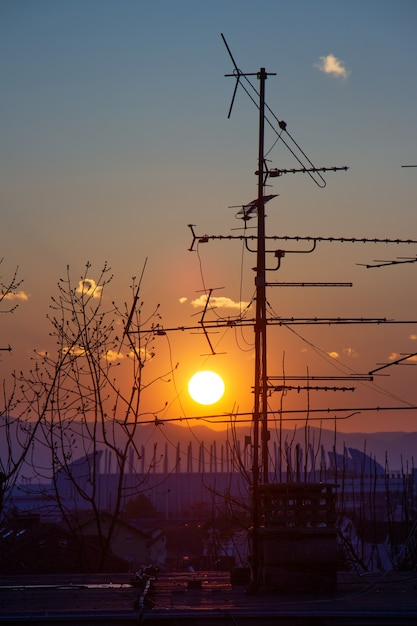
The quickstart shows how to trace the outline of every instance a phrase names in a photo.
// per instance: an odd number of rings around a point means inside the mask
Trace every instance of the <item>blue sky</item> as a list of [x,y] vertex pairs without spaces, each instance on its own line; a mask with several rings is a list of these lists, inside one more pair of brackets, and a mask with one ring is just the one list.
[[[131,276],[138,275],[148,257],[143,296],[148,303],[160,302],[166,326],[194,322],[191,303],[203,286],[199,260],[186,250],[191,243],[187,223],[195,223],[200,233],[227,234],[237,225],[231,205],[240,205],[256,197],[257,111],[242,90],[238,92],[230,120],[226,118],[235,81],[225,77],[233,68],[220,36],[223,31],[241,71],[255,72],[262,66],[277,75],[267,78],[267,103],[317,166],[348,165],[348,173],[327,175],[327,187],[321,191],[304,175],[276,178],[272,191],[280,195],[268,208],[268,230],[272,234],[417,238],[417,170],[400,167],[417,163],[416,3],[412,0],[386,1],[229,1],[37,0],[0,0],[0,47],[1,113],[0,184],[2,275],[18,266],[27,298],[10,320],[3,317],[2,342],[13,344],[13,354],[7,357],[8,367],[21,367],[34,347],[40,348],[48,333],[45,317],[57,281],[69,265],[77,276],[89,260],[98,271],[107,260],[115,273],[114,296],[124,298]],[[413,319],[416,310],[415,281],[417,263],[369,271],[356,264],[417,253],[416,247],[320,246],[315,256],[290,255],[279,280],[335,280],[355,282],[349,293],[278,289],[270,297],[279,315],[364,315]],[[397,353],[417,351],[414,328],[399,326],[385,330],[332,329],[313,338],[326,353],[336,353],[357,371],[365,370]],[[241,247],[218,242],[201,252],[205,286],[224,288],[222,294],[234,301],[250,299],[253,290],[252,259],[245,260],[244,290],[240,293]],[[290,366],[309,367],[307,344],[296,346],[280,337],[271,360],[278,368],[285,349]],[[405,376],[394,375],[384,382],[402,401],[417,403],[411,366]],[[178,345],[178,360],[184,363],[181,384],[202,364],[203,347],[188,339],[186,356]],[[297,165],[284,146],[267,135],[271,167],[290,168]],[[216,366],[226,373],[234,359],[233,340]],[[389,430],[393,424],[369,417],[368,427]],[[401,420],[402,428],[414,429],[414,417]],[[332,54],[337,72],[324,72]],[[364,391],[360,402],[377,402]]]

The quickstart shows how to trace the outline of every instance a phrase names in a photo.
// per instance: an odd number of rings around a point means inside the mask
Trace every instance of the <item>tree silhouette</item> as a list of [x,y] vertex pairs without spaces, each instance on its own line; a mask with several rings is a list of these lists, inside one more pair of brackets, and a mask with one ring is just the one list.
[[[16,384],[14,380],[10,381],[12,386],[8,388],[5,380],[2,380],[2,393],[0,413],[0,437],[2,444],[0,452],[0,521],[4,514],[7,495],[15,483],[28,452],[36,432],[36,424],[29,423],[24,413],[18,418],[12,417],[12,413],[16,406]],[[19,289],[23,281],[18,278],[18,268],[16,268],[11,277],[5,278],[0,274],[0,314],[11,314],[18,308],[14,298],[19,297]],[[12,351],[9,343],[7,347],[0,345],[0,351]],[[0,267],[4,260],[0,259]]]
[[[34,366],[29,373],[20,375],[19,382],[23,404],[41,426],[36,438],[38,447],[43,445],[44,469],[38,463],[36,470],[40,478],[52,480],[54,496],[64,521],[79,542],[81,552],[85,536],[84,523],[89,516],[88,535],[91,536],[92,518],[99,552],[97,563],[87,563],[87,567],[102,570],[111,551],[111,546],[117,524],[127,499],[140,492],[142,486],[133,478],[135,464],[141,455],[138,443],[139,438],[141,397],[144,390],[154,382],[144,378],[145,365],[154,357],[152,331],[144,334],[138,332],[142,322],[143,303],[139,302],[140,285],[133,278],[132,291],[132,305],[121,310],[104,296],[112,277],[109,266],[105,265],[98,278],[91,278],[89,262],[83,275],[74,285],[68,267],[66,277],[58,282],[58,297],[53,297],[48,318],[52,328],[51,336],[55,342],[55,348],[52,352],[35,353]],[[145,323],[160,317],[156,308]],[[111,483],[102,484],[104,471],[110,475]]]

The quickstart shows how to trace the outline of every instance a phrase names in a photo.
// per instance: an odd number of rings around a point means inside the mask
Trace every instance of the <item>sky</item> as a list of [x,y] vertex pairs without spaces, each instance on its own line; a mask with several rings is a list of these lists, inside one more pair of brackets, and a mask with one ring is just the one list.
[[[254,297],[254,256],[237,240],[213,240],[189,250],[193,239],[188,224],[193,224],[197,235],[237,235],[243,225],[235,213],[257,196],[258,110],[243,89],[238,89],[230,118],[228,113],[234,87],[233,66],[221,37],[223,33],[241,72],[256,73],[262,66],[271,74],[266,81],[266,103],[316,167],[349,166],[349,171],[326,173],[326,187],[321,189],[305,174],[289,174],[271,180],[267,193],[278,195],[267,206],[267,234],[323,238],[309,254],[309,244],[291,240],[271,243],[271,257],[278,246],[287,252],[278,271],[269,274],[271,282],[352,282],[352,287],[271,287],[267,294],[271,312],[278,317],[315,317],[384,318],[408,324],[275,326],[267,337],[270,376],[333,376],[363,374],[417,351],[416,262],[368,269],[375,259],[417,258],[417,244],[329,243],[328,237],[417,240],[417,169],[401,167],[417,163],[417,40],[415,36],[417,5],[414,0],[309,1],[165,0],[0,0],[0,82],[2,87],[0,160],[0,268],[3,281],[17,269],[22,280],[13,315],[1,315],[0,347],[11,346],[13,351],[0,353],[1,371],[28,369],[33,351],[47,349],[49,328],[46,317],[57,283],[69,267],[76,281],[89,261],[93,278],[107,261],[114,275],[107,298],[123,302],[128,298],[131,278],[144,272],[142,298],[151,312],[158,303],[164,327],[174,328],[198,325],[207,289],[212,289],[213,319],[235,315]],[[161,415],[165,420],[239,411],[250,414],[253,404],[253,328],[221,329],[209,336],[217,354],[213,356],[202,333],[174,330],[155,342],[157,357],[149,368],[151,376],[167,371],[172,363],[179,363],[173,382],[158,388],[144,402],[151,412],[167,404]],[[288,413],[286,419],[304,420],[308,406],[313,420],[337,418],[340,431],[417,430],[417,372],[412,360],[383,369],[373,382],[355,382],[355,391],[271,393],[271,409],[301,410],[299,417]],[[199,369],[214,369],[225,379],[226,391],[222,400],[208,410],[188,399],[187,380]],[[269,167],[284,169],[299,166],[286,146],[267,128],[266,148]],[[384,408],[378,411],[359,411],[364,407]]]

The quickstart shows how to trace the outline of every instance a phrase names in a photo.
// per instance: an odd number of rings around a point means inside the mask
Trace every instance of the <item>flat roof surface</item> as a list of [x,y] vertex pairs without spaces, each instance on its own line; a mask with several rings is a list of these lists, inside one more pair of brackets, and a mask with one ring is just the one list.
[[339,573],[336,592],[310,592],[303,590],[267,593],[248,594],[245,585],[232,585],[228,572],[163,573],[158,574],[155,583],[155,595],[144,596],[139,588],[131,585],[130,574],[66,575],[24,576],[0,577],[0,622],[4,624],[35,623],[52,624],[99,623],[103,625],[112,623],[159,624],[217,624],[280,624],[284,625],[309,624],[354,624],[396,625],[417,623],[417,572],[385,572],[360,575],[348,572]]

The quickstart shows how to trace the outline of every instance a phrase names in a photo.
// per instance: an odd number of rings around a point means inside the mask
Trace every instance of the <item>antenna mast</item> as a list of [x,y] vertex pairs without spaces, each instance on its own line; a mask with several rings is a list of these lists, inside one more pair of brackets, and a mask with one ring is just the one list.
[[[258,183],[258,193],[256,205],[257,213],[257,244],[256,255],[257,259],[255,283],[256,289],[255,344],[254,397],[253,428],[253,465],[252,488],[253,560],[254,580],[258,581],[259,567],[258,561],[259,507],[259,486],[260,482],[268,483],[268,447],[267,368],[267,329],[266,306],[266,247],[264,187],[266,180],[264,152],[265,118],[265,84],[268,74],[262,66],[256,76],[260,82],[259,99],[259,122],[258,167],[257,173]],[[230,117],[237,89],[241,76],[245,77],[254,74],[245,74],[239,70],[223,34],[221,35],[235,69],[234,73],[225,76],[234,76],[236,81],[228,116]],[[261,426],[261,460],[259,456],[259,449],[260,445],[259,436]],[[260,467],[262,467],[262,478],[260,474]]]
[[268,420],[267,403],[267,332],[266,309],[266,270],[265,247],[265,204],[263,191],[264,187],[264,135],[265,83],[267,76],[265,68],[261,68],[258,77],[260,81],[259,122],[258,180],[257,223],[257,258],[255,283],[256,287],[255,351],[254,398],[253,428],[254,432],[253,463],[252,507],[254,574],[254,581],[258,581],[259,574],[258,569],[258,542],[259,526],[260,522],[259,497],[260,470],[259,465],[259,432],[261,423],[262,434],[261,438],[262,450],[262,467],[263,471],[262,482],[268,482],[267,443],[267,424]]
[[[250,219],[249,214],[256,207],[257,219],[255,285],[256,289],[255,346],[254,395],[253,426],[252,526],[252,559],[253,581],[255,589],[259,583],[260,567],[260,504],[261,486],[269,483],[268,442],[268,385],[267,362],[267,338],[266,291],[268,284],[266,278],[266,254],[265,203],[274,196],[264,196],[264,189],[268,176],[275,177],[290,171],[282,170],[269,171],[265,163],[264,148],[265,122],[270,126],[302,167],[292,172],[307,172],[319,187],[324,187],[326,183],[319,171],[337,170],[346,168],[316,168],[292,137],[288,135],[295,148],[295,152],[282,137],[282,133],[287,131],[285,122],[279,120],[265,104],[265,84],[268,76],[276,73],[268,73],[262,66],[256,76],[260,83],[259,93],[255,88],[256,93],[259,98],[259,104],[248,94],[259,110],[259,132],[257,182],[258,191],[257,200],[250,204],[247,213],[243,207],[243,219]],[[236,81],[228,116],[230,117],[238,85],[242,77],[253,87],[247,77],[254,75],[244,73],[238,68],[223,34],[222,38],[234,66],[234,73],[225,75],[235,77]],[[266,117],[266,108],[275,121],[271,123],[270,119]],[[274,128],[277,121],[280,132]],[[301,159],[296,153],[301,154]]]
[[[255,351],[255,379],[254,390],[255,394],[254,413],[254,439],[259,436],[259,426],[261,426],[262,482],[267,483],[268,477],[267,422],[268,418],[267,405],[267,350],[266,287],[265,218],[264,183],[264,137],[265,115],[265,83],[268,75],[265,68],[261,68],[258,75],[260,83],[259,114],[259,137],[258,170],[257,236],[257,259],[255,285],[256,289]],[[259,475],[257,453],[259,442],[254,440],[254,476],[259,481]]]

